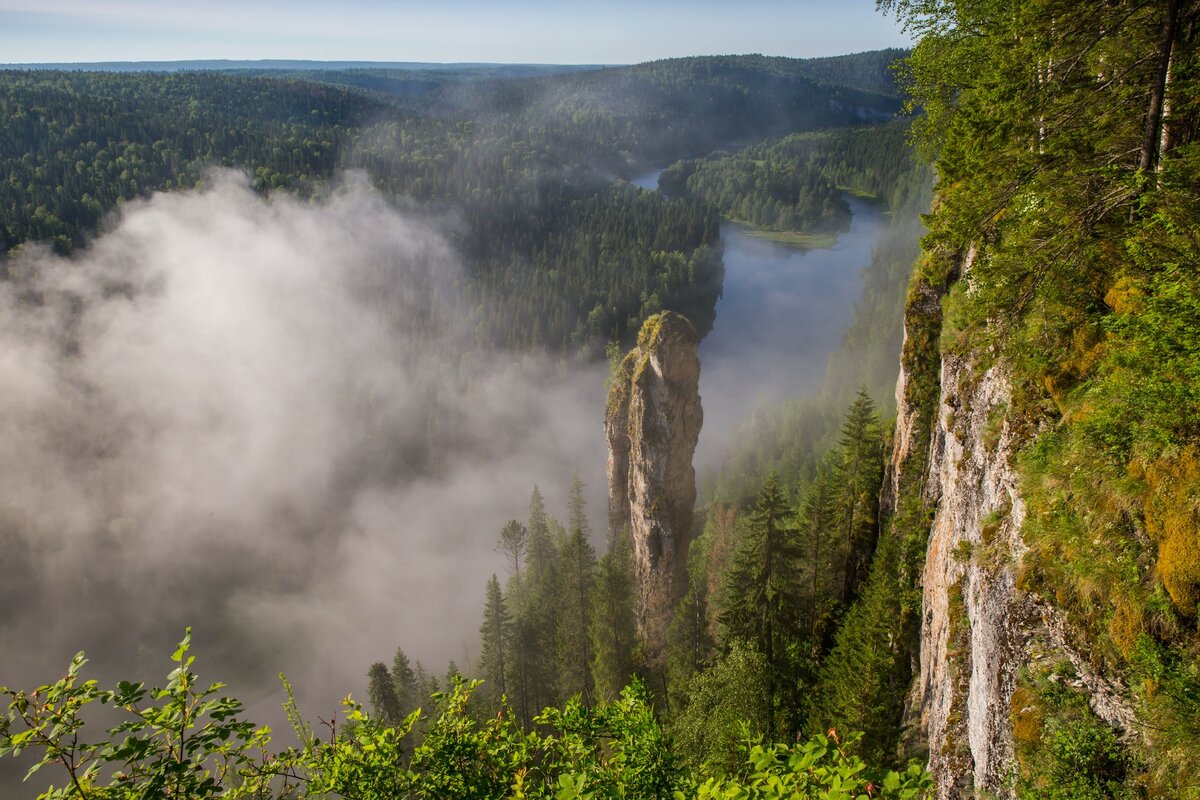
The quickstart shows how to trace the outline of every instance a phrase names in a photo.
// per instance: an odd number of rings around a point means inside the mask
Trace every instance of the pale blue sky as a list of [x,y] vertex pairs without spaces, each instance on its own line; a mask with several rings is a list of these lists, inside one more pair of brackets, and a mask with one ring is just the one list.
[[909,44],[893,20],[874,11],[874,0],[699,0],[691,3],[674,0],[517,0],[486,2],[479,0],[188,0],[0,0],[0,63],[201,59],[216,58],[542,63],[630,63],[675,56],[753,52],[799,57],[831,55]]

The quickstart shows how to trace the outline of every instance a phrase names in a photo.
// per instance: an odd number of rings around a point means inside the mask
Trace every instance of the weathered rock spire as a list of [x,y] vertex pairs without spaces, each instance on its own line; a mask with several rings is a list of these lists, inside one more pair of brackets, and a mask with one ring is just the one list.
[[687,589],[686,557],[692,529],[696,489],[692,460],[703,418],[698,389],[699,372],[698,337],[690,321],[675,312],[663,312],[647,319],[639,334],[637,347],[626,356],[611,380],[604,428],[608,444],[609,540],[629,535],[634,559],[636,624],[649,667],[662,665],[667,630],[674,607]]

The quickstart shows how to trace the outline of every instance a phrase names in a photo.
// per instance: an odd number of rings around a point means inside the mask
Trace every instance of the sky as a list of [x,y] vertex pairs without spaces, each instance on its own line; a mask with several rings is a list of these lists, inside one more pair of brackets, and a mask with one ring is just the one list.
[[583,64],[624,64],[677,56],[746,53],[800,57],[834,55],[910,44],[893,19],[876,12],[874,0],[692,0],[504,0],[323,0],[38,0],[0,0],[0,63],[229,59],[282,59]]

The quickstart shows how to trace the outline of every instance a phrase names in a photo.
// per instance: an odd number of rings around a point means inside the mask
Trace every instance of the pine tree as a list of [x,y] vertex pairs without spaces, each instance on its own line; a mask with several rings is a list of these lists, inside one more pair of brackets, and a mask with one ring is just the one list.
[[591,704],[593,696],[593,683],[591,669],[593,657],[590,631],[592,600],[595,577],[596,556],[588,537],[589,529],[584,511],[583,484],[577,476],[571,487],[568,503],[569,513],[569,527],[559,555],[558,605],[556,640],[556,671],[561,697],[580,695],[585,704]]
[[614,541],[612,549],[600,560],[596,572],[595,600],[591,628],[593,653],[592,668],[597,698],[606,701],[616,699],[633,674],[636,639],[633,603],[633,579],[631,553],[627,537],[621,536]]
[[[744,641],[763,656],[770,668],[771,724],[776,722],[776,707],[790,708],[796,699],[790,695],[796,678],[789,650],[799,634],[799,611],[802,603],[800,569],[802,557],[791,520],[792,512],[779,485],[776,475],[772,473],[765,482],[722,584],[722,608],[720,619],[725,643]],[[781,689],[789,689],[785,698]]]
[[425,698],[421,697],[421,687],[407,655],[399,646],[394,654],[391,674],[399,706],[402,714],[407,715],[411,713],[423,703]]
[[527,564],[535,580],[541,580],[545,573],[551,570],[555,555],[543,499],[536,484],[532,491],[530,502],[530,516],[528,526]]
[[377,662],[372,664],[368,672],[368,698],[375,718],[390,726],[397,726],[403,721],[405,716],[399,702],[392,677],[384,663]]
[[521,564],[526,552],[529,541],[528,529],[516,520],[510,520],[502,530],[500,534],[499,546],[511,565],[510,575],[519,578],[521,571]]
[[881,431],[874,404],[864,388],[860,390],[847,413],[840,435],[840,457],[836,464],[837,501],[843,553],[843,573],[842,600],[847,605],[852,602],[863,579],[874,547],[877,533],[878,501],[883,472]]
[[528,728],[534,716],[542,709],[559,703],[555,645],[559,617],[558,578],[559,569],[558,555],[551,536],[550,524],[539,489],[535,485],[531,494],[526,567],[516,592],[511,592],[514,621],[514,663],[518,684],[517,689],[518,709],[523,725]]
[[507,678],[507,660],[511,645],[512,623],[496,576],[492,575],[487,584],[484,618],[480,630],[481,648],[477,674],[485,681],[481,696],[495,706],[508,693]]
[[830,607],[840,598],[843,586],[833,587],[831,582],[832,546],[837,523],[837,516],[831,467],[827,464],[822,464],[806,493],[800,517],[800,534],[809,576],[807,582],[807,625],[811,644],[816,648],[819,644]]
[[682,712],[686,706],[694,678],[709,666],[716,651],[715,643],[710,633],[708,606],[708,582],[703,571],[690,572],[688,589],[676,610],[668,631],[667,656],[667,678],[668,692],[672,713]]

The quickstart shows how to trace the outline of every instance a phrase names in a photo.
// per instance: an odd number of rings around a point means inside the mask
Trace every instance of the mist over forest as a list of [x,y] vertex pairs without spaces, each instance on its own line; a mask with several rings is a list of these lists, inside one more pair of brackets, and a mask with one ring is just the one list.
[[618,67],[282,61],[16,65],[0,70],[0,683],[0,794],[49,800],[395,798],[849,797],[1034,800],[1200,800],[1197,502],[1200,495],[1197,133],[1200,129],[1196,2],[878,3],[917,44],[812,60],[759,55],[692,56]]
[[3,319],[6,440],[18,469],[3,480],[5,601],[26,610],[3,626],[5,674],[24,680],[84,648],[106,669],[125,669],[132,654],[161,652],[190,623],[213,661],[247,676],[256,692],[281,669],[303,687],[353,687],[378,640],[405,641],[426,659],[462,658],[479,610],[478,588],[497,567],[495,531],[523,508],[533,482],[555,491],[576,472],[594,487],[602,483],[599,437],[602,367],[557,367],[547,359],[502,351],[470,350],[455,303],[462,267],[437,225],[397,211],[360,178],[349,178],[326,201],[305,204],[282,193],[263,199],[235,172],[212,172],[201,189],[132,202],[88,249],[69,260],[37,247],[8,262]]

